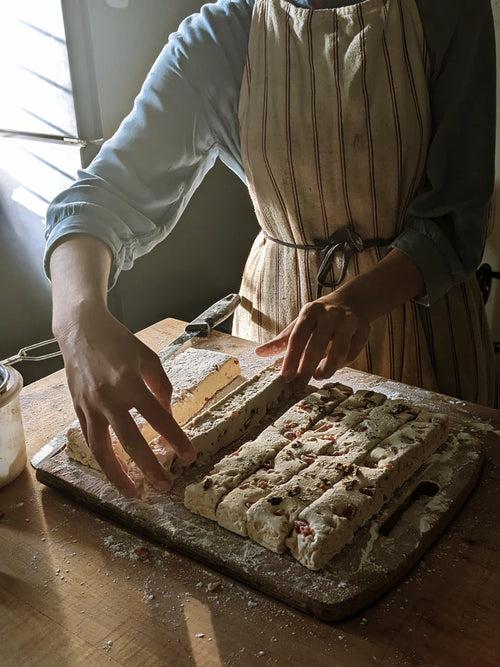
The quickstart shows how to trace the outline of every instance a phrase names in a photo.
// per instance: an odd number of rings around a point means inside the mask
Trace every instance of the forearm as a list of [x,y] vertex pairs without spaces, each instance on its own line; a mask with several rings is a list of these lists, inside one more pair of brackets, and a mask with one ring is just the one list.
[[82,314],[106,309],[106,300],[107,288],[111,265],[111,253],[106,244],[96,238],[89,235],[77,235],[70,237],[55,248],[50,258],[50,271],[52,284],[53,306],[53,329],[56,336],[62,335]]
[[74,235],[57,246],[50,257],[50,270],[53,286],[54,315],[53,328],[64,357],[67,380],[74,406],[86,440],[99,465],[110,481],[129,498],[138,495],[138,487],[123,467],[113,450],[110,435],[110,427],[151,484],[161,491],[167,490],[171,484],[168,476],[129,412],[131,407],[136,408],[146,421],[173,447],[184,463],[189,464],[197,457],[188,439],[171,415],[170,406],[172,388],[157,355],[111,315],[107,309],[106,294],[111,265],[111,254],[106,244],[89,235]]
[[371,270],[352,279],[331,295],[336,304],[342,304],[354,310],[365,318],[368,322],[372,322],[382,316],[408,301],[418,297],[425,292],[425,285],[421,272],[411,258],[399,250],[393,250]]

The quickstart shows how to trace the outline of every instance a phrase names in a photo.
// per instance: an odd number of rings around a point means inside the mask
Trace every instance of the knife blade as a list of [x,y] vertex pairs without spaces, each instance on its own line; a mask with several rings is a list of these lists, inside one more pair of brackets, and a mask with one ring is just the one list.
[[56,454],[65,448],[67,440],[65,433],[60,433],[53,438],[38,451],[33,456],[30,461],[32,467],[36,469],[46,460],[53,457]]
[[225,297],[214,304],[188,324],[185,328],[184,332],[164,349],[159,354],[162,363],[176,355],[185,344],[190,340],[196,337],[206,338],[214,328],[232,315],[241,300],[239,294],[230,294]]
[[[207,337],[214,327],[226,320],[234,311],[241,301],[239,294],[230,294],[211,306],[187,325],[184,332],[160,353],[160,359],[162,363],[166,360],[172,357],[190,340],[195,337]],[[52,457],[63,449],[66,444],[66,437],[63,432],[54,437],[46,444],[31,458],[30,462],[33,468],[39,467],[42,462]]]

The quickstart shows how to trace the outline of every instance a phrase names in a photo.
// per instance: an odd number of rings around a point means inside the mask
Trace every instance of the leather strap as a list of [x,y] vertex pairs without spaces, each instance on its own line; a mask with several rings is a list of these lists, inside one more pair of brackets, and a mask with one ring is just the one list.
[[[321,296],[322,288],[337,288],[345,278],[350,260],[355,254],[374,247],[388,247],[393,239],[375,238],[364,240],[350,225],[337,229],[327,240],[315,240],[314,244],[297,244],[272,237],[265,230],[261,230],[266,239],[283,246],[293,248],[297,250],[322,252],[323,256],[317,275],[318,288],[317,297]],[[327,276],[332,267],[334,268],[334,276],[333,281],[328,281]],[[338,266],[338,278],[335,277],[335,270]]]

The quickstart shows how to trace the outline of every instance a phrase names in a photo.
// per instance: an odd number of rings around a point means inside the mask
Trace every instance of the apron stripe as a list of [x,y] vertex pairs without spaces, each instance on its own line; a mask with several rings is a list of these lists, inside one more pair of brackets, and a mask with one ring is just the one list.
[[315,166],[316,170],[316,177],[324,229],[325,240],[329,238],[328,222],[325,203],[322,180],[319,142],[317,122],[316,97],[316,81],[314,65],[314,57],[312,28],[313,12],[310,12],[307,23],[308,49],[310,72],[311,98],[311,115],[313,134]]
[[[270,164],[267,152],[267,125],[269,81],[268,70],[269,68],[267,42],[268,37],[266,33],[264,37],[264,90],[262,116],[262,154],[269,178],[273,186],[274,190],[282,211],[284,221],[288,222],[288,214],[285,202],[278,186]],[[291,238],[294,238],[292,228],[289,226]]]
[[[375,238],[379,237],[378,226],[378,210],[376,190],[374,160],[373,141],[370,112],[370,105],[366,77],[367,65],[365,35],[365,28],[363,14],[360,3],[357,8],[358,19],[361,31],[361,60],[362,82],[363,95],[365,111],[365,120],[367,136],[368,150],[368,157],[372,211],[372,233]],[[367,342],[367,352],[369,373],[373,371],[373,363],[370,345],[370,341]],[[380,250],[378,247],[376,253],[380,261]]]
[[467,292],[467,284],[463,283],[461,286],[461,290],[468,321],[471,343],[471,347],[473,351],[474,358],[475,378],[475,395],[474,402],[478,402],[479,389],[480,385],[478,356],[477,352],[478,346],[476,339],[474,325],[475,317],[473,319]]
[[[247,77],[247,99],[249,99],[251,94],[251,79],[249,75]],[[248,147],[250,127],[250,123],[247,122],[246,125],[246,134],[245,132],[246,147]],[[246,68],[247,74],[249,71],[249,59],[247,59],[248,64],[248,68]],[[240,136],[243,136],[242,129],[240,123]],[[249,183],[249,188],[253,187],[252,186],[251,180]]]
[[274,333],[277,336],[280,331],[280,309],[281,305],[280,284],[280,248],[279,244],[273,244],[277,247],[274,248],[275,256],[275,285],[277,293],[275,303]]
[[[382,42],[386,72],[389,86],[393,118],[396,140],[396,154],[397,176],[398,190],[401,188],[403,180],[402,173],[402,149],[401,126],[394,78],[387,40],[386,29],[384,25],[382,37]],[[395,377],[395,360],[394,337],[394,325],[392,313],[390,312],[387,317],[388,321],[389,340],[390,350],[390,369],[391,377]],[[388,18],[388,12],[387,3],[384,2],[383,8],[386,25]]]
[[455,339],[453,331],[453,327],[451,313],[450,303],[448,294],[446,294],[444,298],[445,300],[448,325],[449,339],[451,343],[451,347],[453,363],[453,368],[455,383],[455,390],[456,390],[454,395],[459,396],[461,395],[461,387],[457,352],[455,344]]
[[427,78],[431,77],[430,76],[430,64],[429,51],[427,43],[425,39],[423,40],[422,41],[422,60],[425,73]]
[[251,67],[249,58],[247,57],[245,65],[245,71],[246,79],[248,90],[250,90],[251,80]]
[[257,283],[257,321],[259,329],[259,334],[258,343],[262,342],[263,322],[263,310],[262,295],[263,291],[262,289],[262,285],[264,278],[264,272],[261,266],[262,258],[261,256],[261,260],[258,264]]
[[370,104],[366,78],[367,70],[367,64],[365,34],[365,27],[362,9],[359,3],[357,7],[358,18],[361,31],[361,59],[362,81],[363,94],[365,110],[365,117],[368,147],[368,157],[372,206],[373,237],[379,238],[378,221],[378,211],[376,189],[376,183],[374,161],[373,138],[372,134]]
[[247,77],[248,83],[248,87],[250,88],[251,81],[252,77],[251,68],[251,63],[247,53],[246,66]]
[[431,361],[432,366],[435,376],[437,376],[436,357],[434,339],[433,325],[430,308],[424,308],[420,311],[424,314],[424,319],[427,330],[427,340]]
[[394,325],[392,315],[392,313],[388,313],[387,318],[388,323],[387,325],[389,337],[389,353],[390,366],[389,368],[390,372],[390,376],[392,379],[395,375],[395,360],[394,337]]
[[[257,342],[262,342],[262,333],[263,329],[262,324],[263,311],[262,302],[262,289],[263,271],[261,265],[263,258],[261,256],[256,258],[253,280],[253,291],[255,295],[254,301],[257,309],[256,317],[256,321],[258,333],[257,338]],[[268,80],[267,45],[267,35],[264,35],[264,85],[262,105],[262,153],[264,161],[270,172],[267,156],[267,126]],[[252,321],[254,318],[254,312],[252,312]],[[272,176],[269,172],[270,179],[272,180]],[[262,215],[262,210],[259,208]]]
[[[392,66],[388,46],[386,33],[384,28],[382,40],[385,63],[389,85],[393,115],[396,138],[397,152],[396,151],[397,166],[398,188],[402,187],[402,161],[403,163],[402,155],[403,151],[402,148],[401,125],[396,94],[396,89]],[[387,5],[384,3],[384,9],[386,20],[387,22]]]
[[401,359],[400,368],[401,372],[398,379],[401,383],[403,380],[405,371],[406,345],[407,336],[406,327],[407,303],[402,308],[402,324],[401,331],[402,335],[400,336],[401,344]]
[[339,55],[338,50],[339,46],[338,23],[338,16],[336,12],[333,13],[333,37],[334,51],[333,55],[335,82],[337,94],[338,135],[340,151],[340,160],[342,185],[345,207],[347,215],[348,224],[353,228],[353,219],[348,189],[346,168],[345,149],[342,115],[342,93],[340,79]]
[[[287,157],[294,204],[296,215],[297,223],[299,227],[302,244],[306,244],[307,240],[304,228],[294,167],[291,125],[291,84],[290,86],[291,76],[290,31],[290,18],[289,9],[287,6],[285,16],[285,59],[286,69],[285,92],[285,114]],[[301,302],[301,292],[300,273],[298,261],[298,251],[293,251],[294,255],[296,271],[296,278],[295,283],[296,295],[295,302],[299,309]],[[307,286],[311,284],[310,267],[307,256],[306,259]],[[309,287],[308,292],[312,298]]]
[[[348,188],[346,162],[344,132],[342,116],[342,92],[340,78],[339,47],[339,33],[338,16],[337,12],[333,12],[333,19],[334,67],[335,81],[337,94],[338,133],[339,137],[340,157],[342,184],[344,199],[348,222],[350,228],[354,226]],[[369,340],[365,347],[366,363],[368,372],[371,372],[372,366],[372,361]],[[354,258],[355,273],[359,276],[359,260],[356,253]]]
[[285,37],[286,82],[285,87],[286,92],[285,99],[285,117],[287,145],[287,156],[294,203],[297,221],[301,231],[301,243],[306,245],[307,241],[304,229],[297,186],[294,169],[292,141],[291,134],[291,117],[290,102],[291,92],[290,81],[291,77],[290,42],[290,38],[289,11],[287,6],[286,16]]
[[[421,163],[424,141],[424,132],[422,116],[411,63],[409,54],[404,15],[401,3],[401,0],[396,0],[399,10],[401,25],[403,44],[403,51],[404,59],[414,105],[419,127],[420,137],[418,165],[422,164]],[[400,219],[398,229],[400,231],[404,223],[407,211],[415,192],[418,179],[418,171],[416,170],[413,175],[410,188],[407,193],[404,205],[402,206]]]
[[413,323],[415,342],[415,347],[417,358],[417,370],[418,386],[422,386],[423,381],[422,364],[421,343],[421,339],[419,329],[419,314],[417,308],[417,306],[414,301],[411,301],[411,304],[413,316]]

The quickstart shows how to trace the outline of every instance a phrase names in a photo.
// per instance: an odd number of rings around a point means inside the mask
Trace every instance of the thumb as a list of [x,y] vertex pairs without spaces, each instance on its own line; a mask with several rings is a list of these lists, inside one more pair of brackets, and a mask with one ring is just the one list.
[[259,346],[255,350],[256,354],[263,357],[276,355],[286,350],[288,344],[288,340],[295,324],[295,320],[290,324],[280,333],[269,341]]

